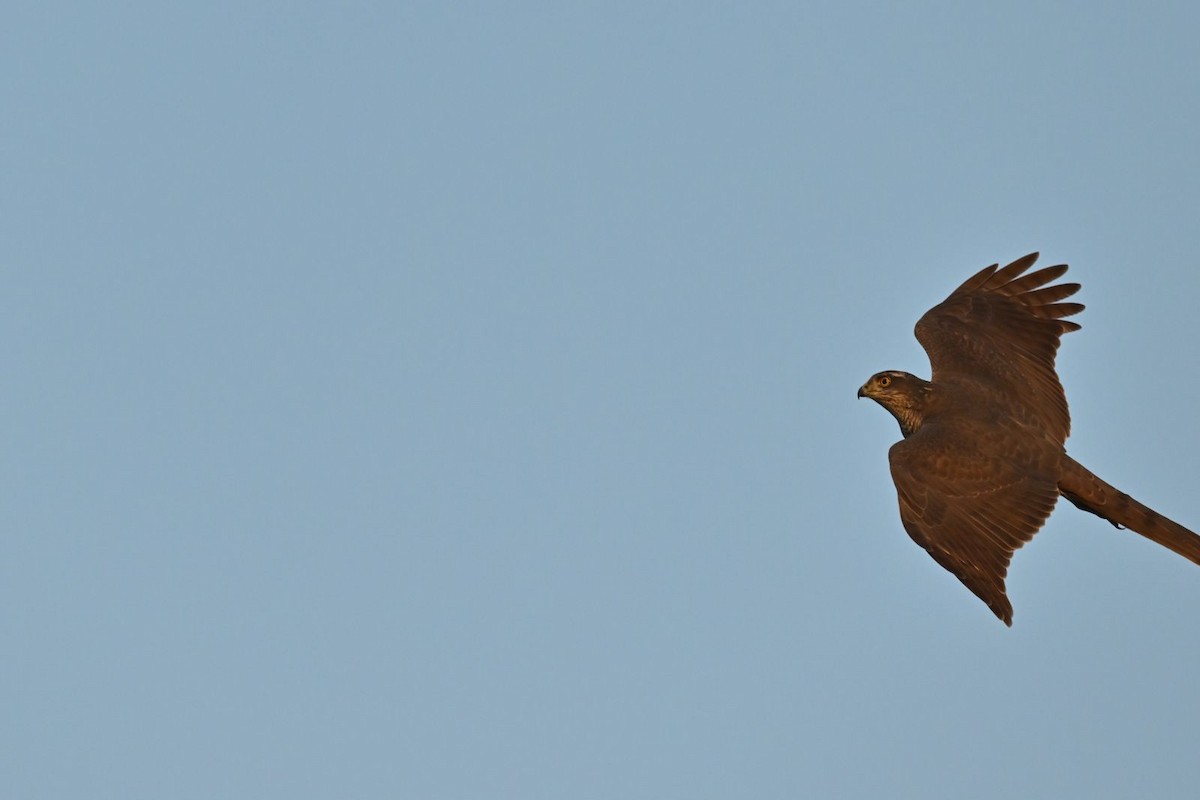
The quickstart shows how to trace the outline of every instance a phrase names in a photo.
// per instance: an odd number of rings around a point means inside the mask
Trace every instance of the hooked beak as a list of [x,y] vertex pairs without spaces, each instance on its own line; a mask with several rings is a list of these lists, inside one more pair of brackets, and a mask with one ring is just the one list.
[[869,396],[866,385],[864,385],[858,389],[857,394],[857,398],[861,399],[861,398]]

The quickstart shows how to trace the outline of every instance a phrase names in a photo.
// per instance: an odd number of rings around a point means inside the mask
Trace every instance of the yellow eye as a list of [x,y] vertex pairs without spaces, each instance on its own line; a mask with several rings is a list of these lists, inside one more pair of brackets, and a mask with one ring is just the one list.
[[891,382],[890,376],[884,375],[878,377],[878,385],[883,388],[886,388]]

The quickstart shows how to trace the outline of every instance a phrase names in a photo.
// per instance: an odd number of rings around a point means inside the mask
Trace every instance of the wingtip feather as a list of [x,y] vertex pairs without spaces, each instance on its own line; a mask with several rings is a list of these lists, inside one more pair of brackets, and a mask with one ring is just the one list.
[[970,291],[981,287],[988,281],[999,267],[998,263],[994,263],[984,268],[969,278],[955,290],[952,294]]

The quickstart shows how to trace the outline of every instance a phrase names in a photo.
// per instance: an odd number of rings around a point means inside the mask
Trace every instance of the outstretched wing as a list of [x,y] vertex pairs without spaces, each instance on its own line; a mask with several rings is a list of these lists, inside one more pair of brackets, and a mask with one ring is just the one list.
[[918,432],[894,445],[889,452],[891,470],[897,490],[902,522],[910,537],[989,606],[1004,623],[1012,625],[1012,607],[1005,593],[1005,577],[1013,552],[1032,538],[1052,511],[1059,494],[1057,486],[1058,450],[1051,442],[1035,436],[1012,441],[1004,455],[997,455],[987,441],[995,432],[972,429],[969,421],[925,424]]
[[915,335],[930,357],[933,383],[971,382],[983,389],[1008,415],[1041,428],[1061,444],[1069,434],[1070,420],[1064,393],[1055,371],[1055,358],[1061,335],[1080,328],[1079,324],[1061,319],[1084,310],[1083,304],[1059,302],[1079,290],[1079,283],[1045,285],[1065,274],[1067,265],[1057,265],[1024,274],[1039,256],[1034,252],[1000,269],[994,264],[982,270],[956,289],[947,299],[924,314],[916,325]]

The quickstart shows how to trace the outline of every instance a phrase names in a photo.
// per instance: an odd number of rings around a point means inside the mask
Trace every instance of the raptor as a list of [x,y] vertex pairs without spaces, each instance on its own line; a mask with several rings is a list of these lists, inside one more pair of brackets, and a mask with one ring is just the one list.
[[1013,553],[1031,539],[1049,517],[1060,495],[1082,510],[1096,514],[1119,528],[1127,528],[1200,565],[1200,536],[1109,485],[1069,456],[1063,446],[1071,430],[1068,406],[1054,365],[1061,335],[1081,328],[1067,319],[1085,308],[1077,302],[1062,302],[1079,290],[1078,283],[1053,283],[1067,272],[1066,264],[1029,271],[1039,256],[1034,252],[1001,268],[996,263],[978,272],[918,320],[914,334],[928,354],[933,374],[929,381],[899,370],[875,373],[856,393],[882,405],[898,422],[903,438],[889,449],[890,470],[897,490],[901,522],[911,538],[985,603],[1000,620],[1011,626],[1013,613],[1004,582]]

